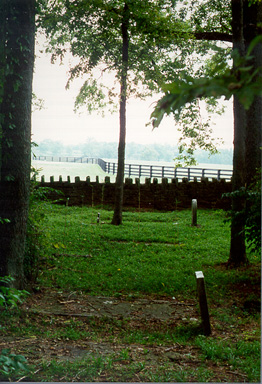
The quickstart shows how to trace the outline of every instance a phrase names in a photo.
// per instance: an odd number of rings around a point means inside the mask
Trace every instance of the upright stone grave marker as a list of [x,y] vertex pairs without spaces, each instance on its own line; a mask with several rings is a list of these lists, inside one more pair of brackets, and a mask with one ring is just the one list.
[[197,201],[196,199],[192,199],[192,226],[197,226]]
[[199,303],[204,333],[207,336],[211,334],[211,328],[208,309],[206,293],[205,289],[204,276],[202,271],[196,271],[195,274],[197,282],[197,288]]

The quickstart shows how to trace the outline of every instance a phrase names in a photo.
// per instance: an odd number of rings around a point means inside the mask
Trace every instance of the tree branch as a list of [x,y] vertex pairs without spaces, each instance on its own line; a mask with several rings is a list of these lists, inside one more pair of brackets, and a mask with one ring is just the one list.
[[232,35],[227,33],[212,31],[214,32],[193,32],[194,37],[198,40],[223,41],[232,42]]

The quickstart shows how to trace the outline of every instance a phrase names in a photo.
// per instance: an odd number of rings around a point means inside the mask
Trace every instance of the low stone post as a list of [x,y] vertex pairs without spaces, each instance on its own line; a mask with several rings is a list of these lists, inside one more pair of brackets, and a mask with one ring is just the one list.
[[197,226],[197,201],[196,199],[192,199],[192,226]]
[[200,309],[203,328],[204,334],[208,337],[211,333],[211,328],[208,309],[206,293],[205,289],[204,276],[202,271],[197,271],[195,273],[197,284],[197,290]]

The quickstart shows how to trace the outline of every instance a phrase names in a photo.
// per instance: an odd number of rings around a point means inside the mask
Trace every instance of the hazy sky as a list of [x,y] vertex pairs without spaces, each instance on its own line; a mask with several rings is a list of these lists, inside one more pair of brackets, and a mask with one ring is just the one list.
[[[44,99],[46,109],[33,112],[33,141],[38,143],[46,139],[57,140],[61,141],[65,144],[75,144],[85,142],[88,138],[92,138],[98,141],[118,141],[119,133],[119,119],[118,112],[114,114],[106,113],[104,118],[94,112],[91,116],[86,111],[80,115],[74,113],[73,109],[74,105],[74,101],[81,85],[81,79],[72,84],[69,90],[65,89],[68,76],[67,72],[68,68],[66,65],[50,64],[50,58],[43,54],[37,53],[34,78],[34,92],[38,98]],[[137,99],[130,100],[127,107],[127,142],[148,143],[167,143],[172,145],[176,145],[178,136],[177,130],[173,118],[169,117],[165,118],[159,127],[153,131],[151,126],[144,126],[148,123],[153,107],[152,103],[157,100],[156,96],[154,100],[141,101]],[[226,112],[223,116],[218,116],[213,120],[217,123],[213,128],[216,136],[223,137],[225,143],[224,147],[232,147],[232,103],[230,102]]]

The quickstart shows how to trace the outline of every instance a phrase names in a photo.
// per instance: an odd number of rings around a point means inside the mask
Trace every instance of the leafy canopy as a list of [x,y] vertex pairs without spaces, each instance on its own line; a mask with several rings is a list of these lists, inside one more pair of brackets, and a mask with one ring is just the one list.
[[226,100],[230,99],[232,95],[237,94],[240,101],[247,110],[257,95],[262,96],[262,82],[261,75],[262,68],[254,68],[252,52],[256,45],[262,42],[262,36],[257,36],[249,46],[246,57],[241,57],[237,51],[233,51],[231,55],[234,59],[235,65],[234,69],[231,69],[226,62],[222,63],[219,69],[222,72],[215,76],[195,78],[184,73],[184,77],[170,84],[163,85],[162,88],[165,94],[159,101],[152,115],[154,126],[159,126],[164,114],[175,112],[179,113],[186,103],[191,103],[198,98],[209,97],[218,98],[224,96]]
[[[122,68],[122,45],[121,26],[124,15],[124,5],[128,5],[129,13],[128,32],[129,40],[128,77],[128,96],[134,96],[142,98],[160,90],[160,86],[164,79],[174,78],[178,69],[182,65],[176,56],[177,43],[182,34],[187,33],[187,24],[180,20],[174,10],[173,1],[161,0],[156,1],[112,0],[105,1],[95,0],[90,1],[78,0],[59,0],[55,1],[42,1],[40,16],[38,22],[48,36],[49,44],[46,50],[52,54],[52,59],[63,58],[68,51],[79,61],[71,67],[68,87],[73,79],[84,76],[84,81],[76,101],[76,107],[87,105],[89,112],[114,104],[119,92],[117,85],[120,81]],[[114,72],[116,82],[107,86],[104,80],[104,72]]]
[[[106,107],[114,111],[120,94],[119,87],[123,67],[122,58],[122,32],[121,28],[126,4],[129,10],[128,19],[129,56],[128,61],[127,95],[142,98],[161,92],[166,92],[164,107],[166,105],[169,94],[174,91],[180,93],[182,83],[182,92],[180,96],[181,113],[174,116],[181,132],[180,148],[181,154],[186,147],[191,158],[189,163],[195,163],[192,154],[197,147],[215,153],[217,143],[212,137],[212,131],[210,127],[210,112],[208,119],[203,123],[198,101],[193,94],[190,101],[195,100],[189,107],[186,102],[187,96],[182,100],[187,85],[196,77],[206,77],[217,71],[223,74],[228,58],[229,47],[225,45],[218,44],[216,40],[221,36],[230,42],[230,13],[229,0],[221,1],[208,0],[200,2],[192,1],[150,0],[143,1],[131,0],[92,0],[87,2],[83,0],[41,0],[40,13],[38,24],[45,32],[48,38],[47,51],[52,54],[52,60],[63,60],[68,51],[72,54],[74,63],[70,68],[67,88],[75,78],[83,77],[83,83],[75,103],[75,110],[85,106],[90,114],[93,110],[102,110]],[[208,94],[211,98],[209,103],[208,112],[215,111],[221,112],[213,95]],[[154,117],[154,127],[158,126],[163,116],[158,104]],[[115,81],[107,84],[105,72],[115,73]],[[213,37],[206,39],[204,34],[211,33]]]

